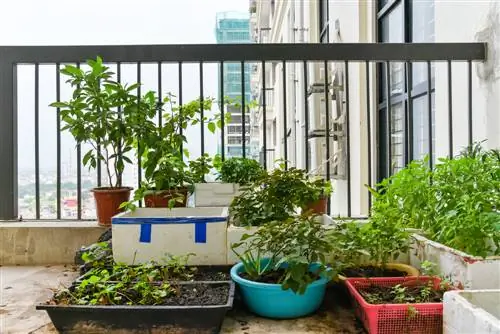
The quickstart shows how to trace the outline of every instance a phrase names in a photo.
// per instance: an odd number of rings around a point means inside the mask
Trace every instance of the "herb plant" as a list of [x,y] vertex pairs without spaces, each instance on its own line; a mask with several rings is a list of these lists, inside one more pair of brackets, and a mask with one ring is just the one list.
[[104,162],[109,187],[122,187],[122,179],[125,163],[132,163],[126,154],[134,149],[134,138],[141,137],[147,128],[143,125],[150,123],[150,119],[156,115],[157,107],[153,92],[149,92],[142,97],[138,99],[137,94],[138,83],[129,86],[121,84],[113,79],[114,73],[104,64],[101,58],[97,56],[96,60],[88,60],[87,64],[91,67],[87,71],[72,65],[66,65],[60,72],[69,77],[68,81],[73,89],[72,98],[66,102],[53,102],[51,106],[60,109],[60,116],[65,125],[62,129],[70,132],[78,144],[87,142],[92,148],[83,156],[83,164],[92,168],[96,168],[99,161]]
[[400,228],[411,227],[422,229],[427,236],[436,241],[469,254],[482,257],[500,254],[500,154],[498,150],[483,151],[479,143],[468,148],[455,158],[441,158],[432,172],[428,166],[428,160],[415,161],[394,175],[382,181],[376,189],[370,189],[374,197],[372,212],[373,217],[380,221],[384,219],[391,221]]
[[321,189],[326,189],[328,183],[321,180],[319,181],[308,176],[305,170],[294,168],[290,168],[286,170],[281,166],[270,172],[266,172],[255,182],[246,186],[244,191],[234,199],[230,206],[230,213],[235,224],[241,226],[259,226],[270,221],[277,220],[284,220],[291,216],[296,212],[297,208],[303,208],[317,200]]
[[220,156],[216,156],[214,164],[219,174],[217,179],[225,183],[235,183],[241,186],[256,182],[264,173],[264,169],[260,163],[253,159],[239,157],[235,157],[222,161],[221,162]]
[[[296,293],[303,294],[309,284],[324,276],[331,278],[334,274],[332,270],[326,266],[325,254],[329,253],[332,249],[332,245],[326,240],[325,230],[315,216],[307,216],[303,215],[289,218],[282,221],[274,221],[262,226],[252,235],[245,234],[238,243],[232,244],[232,249],[244,264],[250,279],[255,280],[259,277],[269,275],[275,278],[275,283],[280,284],[284,290],[290,289]],[[237,250],[242,247],[242,251]],[[265,253],[266,258],[262,258]]]

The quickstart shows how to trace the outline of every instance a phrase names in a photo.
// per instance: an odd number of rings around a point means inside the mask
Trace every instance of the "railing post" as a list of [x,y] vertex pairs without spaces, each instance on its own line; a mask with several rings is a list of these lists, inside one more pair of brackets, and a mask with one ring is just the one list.
[[17,171],[17,71],[17,66],[3,57],[0,53],[0,163],[0,220],[12,220],[18,218]]

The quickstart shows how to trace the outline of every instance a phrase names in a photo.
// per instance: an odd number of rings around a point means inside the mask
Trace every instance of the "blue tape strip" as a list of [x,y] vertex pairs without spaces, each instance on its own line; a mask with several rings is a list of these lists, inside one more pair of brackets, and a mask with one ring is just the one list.
[[112,218],[112,224],[175,224],[182,224],[205,223],[212,223],[223,222],[227,221],[227,217],[170,217],[156,218],[138,217],[130,218]]
[[152,225],[150,224],[141,224],[140,227],[140,233],[139,242],[144,243],[151,243],[151,235]]
[[206,243],[207,226],[206,222],[199,222],[194,224],[195,226],[195,243]]

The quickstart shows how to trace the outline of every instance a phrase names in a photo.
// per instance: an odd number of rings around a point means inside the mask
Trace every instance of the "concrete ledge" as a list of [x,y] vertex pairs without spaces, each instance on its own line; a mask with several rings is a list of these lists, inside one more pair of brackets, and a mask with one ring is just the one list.
[[41,222],[32,221],[34,222],[4,222],[0,223],[0,265],[40,265],[73,264],[74,260],[75,251],[81,247],[94,243],[105,230],[105,228],[98,226],[96,221],[58,221],[53,222],[47,221]]

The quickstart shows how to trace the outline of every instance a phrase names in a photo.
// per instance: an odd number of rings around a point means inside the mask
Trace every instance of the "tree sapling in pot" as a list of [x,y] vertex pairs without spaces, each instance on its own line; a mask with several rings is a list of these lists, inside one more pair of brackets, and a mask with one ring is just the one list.
[[73,89],[72,98],[66,102],[57,101],[50,105],[56,107],[65,126],[61,129],[71,132],[77,144],[88,144],[92,148],[83,156],[83,165],[96,169],[103,162],[106,179],[109,184],[105,187],[98,187],[91,190],[94,194],[98,221],[100,225],[109,226],[111,222],[111,217],[120,212],[120,204],[128,200],[132,188],[123,186],[122,179],[125,164],[133,161],[126,155],[134,149],[134,140],[144,134],[143,124],[147,124],[156,114],[157,108],[153,93],[149,92],[139,99],[137,95],[138,83],[129,86],[121,84],[113,79],[114,74],[103,62],[101,58],[97,56],[96,60],[88,60],[87,64],[91,67],[87,71],[72,65],[66,65],[60,72],[69,77],[68,81]]

